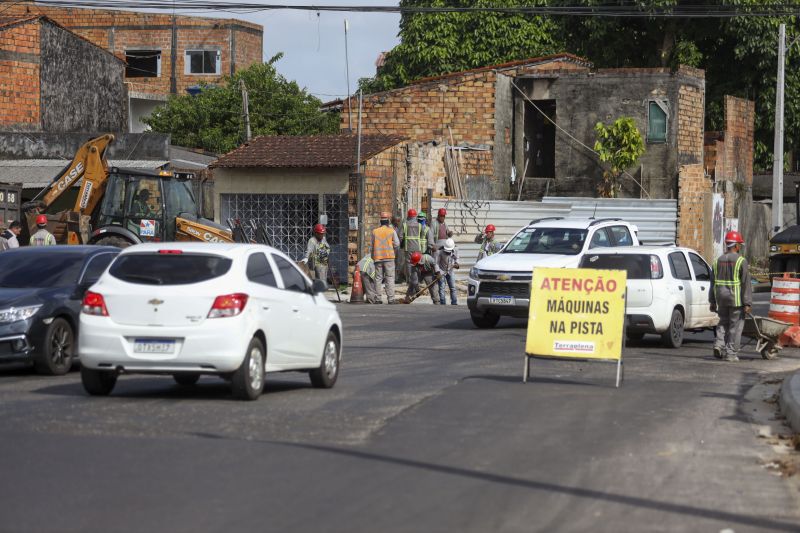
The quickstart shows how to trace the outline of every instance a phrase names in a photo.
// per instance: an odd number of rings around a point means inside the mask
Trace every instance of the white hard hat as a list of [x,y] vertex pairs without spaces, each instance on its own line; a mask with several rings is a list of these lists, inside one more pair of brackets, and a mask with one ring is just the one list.
[[455,243],[453,239],[452,238],[448,238],[445,242],[443,247],[445,251],[453,251],[455,248]]

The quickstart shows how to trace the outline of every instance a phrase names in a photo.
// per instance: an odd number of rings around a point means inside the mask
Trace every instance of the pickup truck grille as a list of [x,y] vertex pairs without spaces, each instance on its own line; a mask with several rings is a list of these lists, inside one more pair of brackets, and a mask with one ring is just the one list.
[[482,282],[479,287],[479,296],[486,296],[498,295],[507,296],[512,296],[522,298],[530,298],[530,284],[526,283],[512,283],[490,282]]

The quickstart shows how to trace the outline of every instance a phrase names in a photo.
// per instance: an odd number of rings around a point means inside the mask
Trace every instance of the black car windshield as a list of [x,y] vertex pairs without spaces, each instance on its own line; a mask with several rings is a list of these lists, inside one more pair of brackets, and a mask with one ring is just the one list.
[[553,254],[570,255],[578,255],[583,248],[587,233],[585,229],[567,228],[527,228],[520,232],[512,239],[501,253]]
[[86,256],[72,253],[61,253],[49,255],[41,253],[26,253],[20,250],[0,254],[0,287],[7,288],[43,288],[65,286],[76,284]]
[[202,282],[222,276],[228,272],[232,264],[232,259],[215,255],[203,254],[163,253],[156,254],[121,254],[108,271],[112,276],[129,283],[153,285],[182,285]]

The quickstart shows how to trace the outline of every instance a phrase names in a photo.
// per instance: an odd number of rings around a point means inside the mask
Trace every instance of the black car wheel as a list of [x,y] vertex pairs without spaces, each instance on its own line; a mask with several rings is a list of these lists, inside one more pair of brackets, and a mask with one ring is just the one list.
[[64,375],[71,369],[74,351],[74,334],[71,325],[64,318],[55,318],[50,324],[43,338],[42,345],[37,351],[34,359],[35,369],[38,373],[48,375]]
[[332,330],[328,335],[323,352],[321,362],[319,367],[309,372],[310,379],[313,386],[317,388],[332,388],[337,380],[341,363],[339,343],[337,338]]
[[110,394],[114,388],[118,377],[116,371],[105,371],[93,369],[81,365],[81,378],[83,386],[87,393],[93,396],[106,396]]
[[668,330],[662,334],[662,341],[665,346],[669,348],[680,348],[683,342],[684,330],[684,318],[682,313],[678,308],[674,308],[672,314]]
[[472,321],[475,326],[479,328],[484,329],[494,328],[500,320],[500,316],[496,314],[489,312],[483,312],[485,313],[471,311],[470,314]]

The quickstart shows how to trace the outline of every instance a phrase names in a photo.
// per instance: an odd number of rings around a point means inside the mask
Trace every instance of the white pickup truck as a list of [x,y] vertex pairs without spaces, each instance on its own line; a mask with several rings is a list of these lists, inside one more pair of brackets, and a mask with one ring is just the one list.
[[482,259],[470,270],[467,301],[473,323],[480,328],[493,328],[502,316],[528,317],[532,272],[535,267],[577,267],[585,253],[592,249],[640,245],[636,226],[617,218],[585,219],[555,217],[535,220],[518,231],[498,253]]

